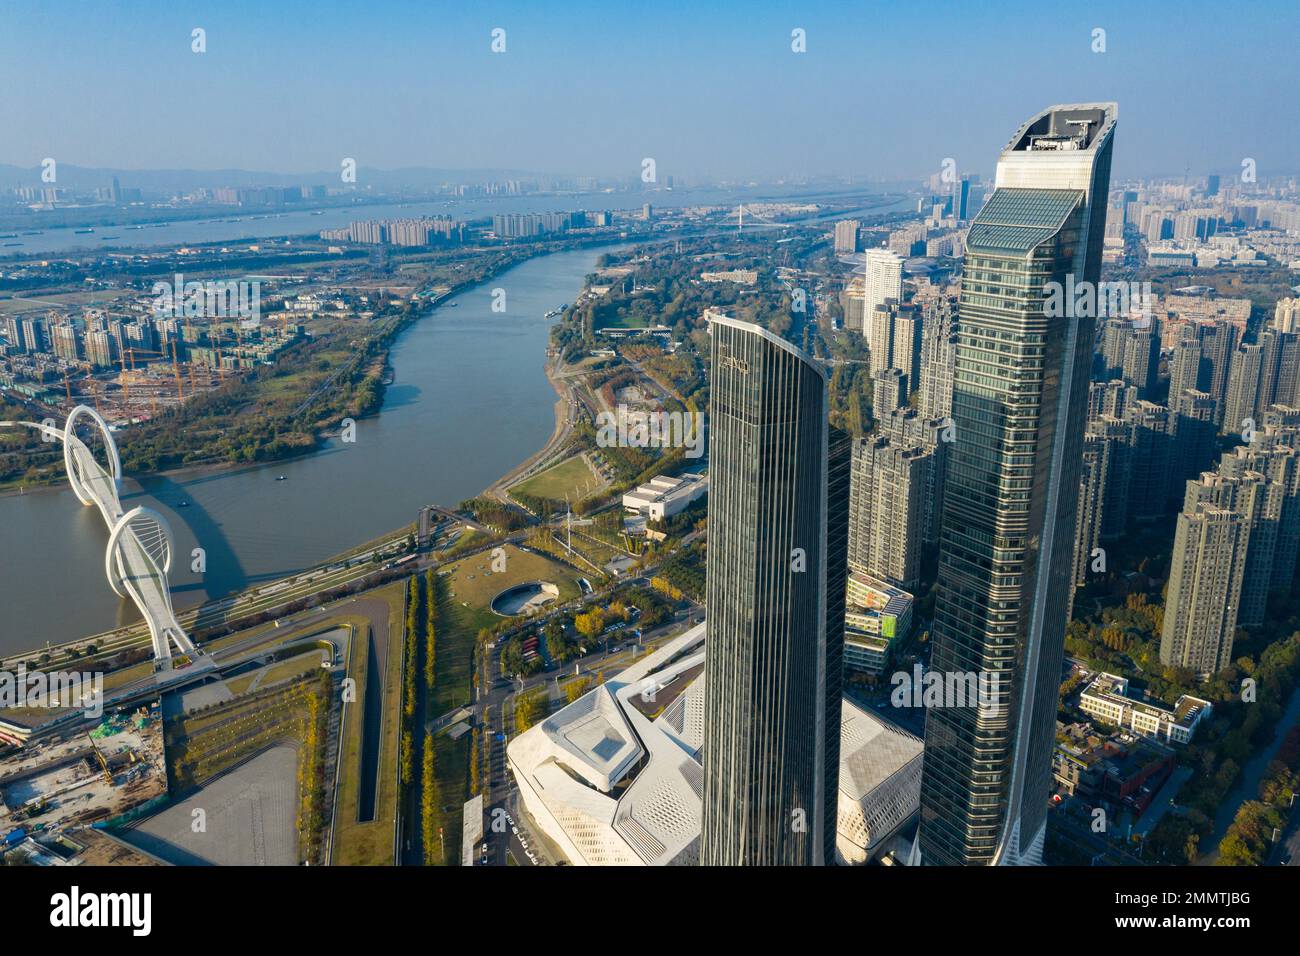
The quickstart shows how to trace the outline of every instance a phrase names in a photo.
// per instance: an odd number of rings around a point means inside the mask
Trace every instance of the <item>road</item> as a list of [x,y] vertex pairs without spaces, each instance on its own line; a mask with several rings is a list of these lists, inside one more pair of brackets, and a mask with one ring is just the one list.
[[1300,866],[1300,808],[1293,801],[1288,825],[1279,842],[1274,846],[1269,859],[1269,865]]
[[1209,851],[1198,860],[1198,865],[1213,865],[1219,856],[1219,845],[1244,802],[1258,799],[1259,785],[1277,750],[1292,728],[1300,724],[1300,687],[1293,692],[1281,717],[1278,721],[1272,738],[1267,746],[1258,750],[1243,767],[1239,781],[1220,806],[1214,817],[1215,830],[1209,845]]

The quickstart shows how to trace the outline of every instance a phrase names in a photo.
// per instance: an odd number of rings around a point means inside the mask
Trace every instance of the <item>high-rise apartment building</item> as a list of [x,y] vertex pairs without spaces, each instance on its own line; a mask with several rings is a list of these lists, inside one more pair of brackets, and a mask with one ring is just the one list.
[[856,220],[843,220],[836,223],[834,233],[834,250],[836,254],[850,254],[857,251],[859,236],[860,222]]
[[1168,513],[1171,497],[1181,492],[1181,485],[1170,477],[1173,458],[1173,416],[1167,406],[1140,400],[1126,409],[1123,420],[1126,433],[1128,486],[1127,497],[1128,518],[1138,520],[1154,520]]
[[1218,671],[1230,661],[1245,563],[1248,529],[1242,515],[1229,509],[1197,505],[1194,511],[1180,513],[1177,522],[1162,629],[1160,656],[1161,664],[1187,668],[1199,674],[1210,674]]
[[872,384],[872,417],[878,421],[895,410],[903,408],[907,403],[907,380],[901,370],[894,368],[887,368],[877,375]]
[[922,339],[922,321],[920,307],[910,303],[902,303],[891,299],[876,308],[871,316],[870,343],[870,367],[873,378],[888,368],[898,369],[905,377],[904,398],[918,388]]
[[1126,327],[1120,337],[1120,350],[1118,366],[1113,373],[1127,383],[1136,387],[1140,398],[1149,399],[1153,397],[1158,380],[1160,346],[1158,324],[1154,322],[1147,327],[1137,328],[1124,321]]
[[1290,332],[1267,329],[1259,336],[1262,348],[1259,392],[1255,411],[1257,420],[1262,419],[1268,407],[1275,404],[1294,407],[1300,405],[1300,332]]
[[872,331],[871,321],[877,309],[891,299],[900,303],[904,301],[903,290],[903,258],[888,249],[867,249],[864,265],[864,296],[863,307],[866,324],[864,331],[868,339],[868,347],[875,349],[871,340]]
[[891,366],[899,370],[905,377],[904,400],[919,388],[923,331],[922,310],[913,303],[896,307],[893,311],[893,325],[891,343]]
[[936,707],[927,713],[919,846],[922,861],[935,864],[995,864],[1041,861],[1071,574],[1083,437],[1095,324],[1093,315],[1053,317],[1045,306],[1050,283],[1099,281],[1116,107],[1112,104],[1052,106],[1023,124],[999,157],[994,193],[970,225],[960,298],[952,415],[956,440],[949,446],[931,668],[942,675],[986,675],[997,689],[974,706]]
[[1187,482],[1183,508],[1178,520],[1173,561],[1171,565],[1160,653],[1162,664],[1188,668],[1200,674],[1212,674],[1231,662],[1236,627],[1251,628],[1264,625],[1269,591],[1292,587],[1300,546],[1300,416],[1275,405],[1252,440],[1223,455],[1216,470]]
[[820,365],[799,349],[760,326],[714,314],[711,318],[710,475],[706,686],[703,743],[704,778],[701,862],[707,865],[819,865],[833,862],[837,814],[843,636],[847,571],[848,438],[829,426],[828,378]]
[[922,447],[894,443],[886,436],[858,440],[853,444],[848,537],[849,566],[852,570],[864,572],[907,590],[919,582],[922,546],[927,472],[933,465],[932,455]]
[[81,350],[80,339],[76,327],[68,321],[51,327],[50,332],[52,352],[58,357],[71,362],[79,361],[81,357]]
[[1074,585],[1082,586],[1086,581],[1094,550],[1100,546],[1104,521],[1106,488],[1112,477],[1112,464],[1118,446],[1093,429],[1091,425],[1085,435],[1079,486],[1079,498],[1075,535],[1075,554],[1072,577]]
[[1241,345],[1232,358],[1229,374],[1226,401],[1221,430],[1224,435],[1240,435],[1250,423],[1258,421],[1259,390],[1263,365],[1263,345],[1256,343]]
[[949,445],[947,420],[938,418],[924,418],[911,408],[900,408],[877,419],[879,434],[887,438],[895,447],[923,449],[927,455],[927,466],[923,473],[921,540],[927,546],[937,544],[942,509],[946,454]]
[[84,338],[86,358],[94,367],[109,367],[116,361],[119,351],[117,340],[108,330],[101,328],[95,328],[86,330]]
[[1174,346],[1169,360],[1170,374],[1169,395],[1176,395],[1188,390],[1197,390],[1200,382],[1209,382],[1201,375],[1202,351],[1199,341],[1183,339]]
[[33,316],[25,316],[20,321],[24,347],[27,352],[48,352],[48,344],[46,338],[45,323],[40,319]]
[[950,415],[952,400],[952,379],[955,362],[956,336],[956,316],[952,300],[947,296],[940,296],[935,302],[927,306],[923,312],[922,331],[919,408],[923,418],[945,419]]
[[1221,426],[1226,408],[1230,364],[1238,339],[1238,330],[1235,324],[1226,319],[1192,321],[1183,325],[1179,331],[1179,342],[1175,347],[1171,365],[1170,397],[1190,389],[1206,392],[1215,402],[1214,423]]
[[1271,324],[1276,331],[1289,333],[1300,332],[1300,297],[1287,297],[1279,300],[1276,305],[1274,317]]
[[1170,505],[1177,504],[1183,481],[1192,479],[1204,469],[1211,467],[1216,451],[1214,417],[1215,403],[1208,394],[1197,390],[1188,390],[1170,398]]
[[1129,513],[1129,493],[1131,458],[1128,441],[1130,433],[1126,423],[1117,418],[1103,417],[1088,423],[1084,441],[1103,445],[1101,472],[1099,478],[1101,498],[1100,504],[1099,533],[1101,541],[1114,540],[1126,533]]
[[1129,407],[1138,401],[1137,389],[1121,379],[1113,379],[1105,382],[1092,382],[1089,387],[1088,416],[1090,421],[1102,417],[1122,418]]

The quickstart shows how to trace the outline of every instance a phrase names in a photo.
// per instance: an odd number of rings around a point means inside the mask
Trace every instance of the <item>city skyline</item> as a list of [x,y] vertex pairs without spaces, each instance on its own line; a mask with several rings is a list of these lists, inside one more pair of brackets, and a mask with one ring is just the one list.
[[[900,4],[492,4],[106,0],[80,8],[14,0],[0,45],[0,607],[0,865],[42,868],[66,896],[19,878],[14,917],[69,926],[100,904],[98,866],[144,888],[116,899],[141,936],[189,915],[198,876],[234,886],[247,867],[313,868],[317,880],[277,879],[287,904],[359,883],[364,912],[388,912],[372,867],[393,867],[405,894],[483,866],[543,886],[547,867],[845,867],[872,898],[865,942],[890,941],[947,900],[993,892],[1076,927],[1247,927],[1300,856],[1300,127],[1292,120],[1300,8],[1280,3]],[[1160,893],[1128,886],[1144,867],[1159,868]]]

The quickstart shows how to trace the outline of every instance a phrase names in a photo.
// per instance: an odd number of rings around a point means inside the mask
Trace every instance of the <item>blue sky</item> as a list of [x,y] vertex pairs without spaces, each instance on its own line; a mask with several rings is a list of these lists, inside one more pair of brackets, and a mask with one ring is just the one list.
[[[892,178],[925,176],[951,155],[962,170],[991,171],[997,151],[1022,120],[1051,102],[1113,100],[1120,102],[1116,175],[1231,173],[1249,155],[1262,175],[1300,171],[1300,4],[1293,2],[1180,2],[743,3],[619,2],[594,3],[296,2],[34,2],[7,0],[0,46],[0,162],[33,167],[46,155],[77,165],[131,168],[236,168],[296,172],[333,168],[347,155],[365,166],[503,167],[561,173],[634,177],[643,157],[655,157],[660,174],[733,178],[825,173]],[[207,53],[190,52],[193,27],[207,30]],[[506,29],[506,54],[491,53],[491,30]],[[806,30],[807,53],[791,52],[791,29]],[[1106,53],[1091,50],[1095,27],[1106,30]]]

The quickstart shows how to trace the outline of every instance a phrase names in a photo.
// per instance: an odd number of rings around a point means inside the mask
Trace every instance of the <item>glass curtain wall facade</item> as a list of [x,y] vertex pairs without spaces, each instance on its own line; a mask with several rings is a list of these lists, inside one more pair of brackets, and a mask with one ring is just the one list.
[[1052,283],[1098,282],[1115,111],[1113,104],[1053,107],[1024,125],[1000,157],[996,190],[970,228],[960,296],[952,413],[956,436],[948,451],[931,668],[945,675],[979,675],[990,692],[977,703],[950,701],[927,712],[919,846],[923,864],[991,864],[1041,861],[1068,603],[1094,315],[1054,315],[1045,302]]
[[701,862],[706,865],[823,865],[834,860],[840,733],[841,676],[846,577],[849,440],[828,424],[827,378],[820,365],[791,344],[752,323],[718,317],[712,318],[707,585],[707,660],[703,756],[704,780]]

